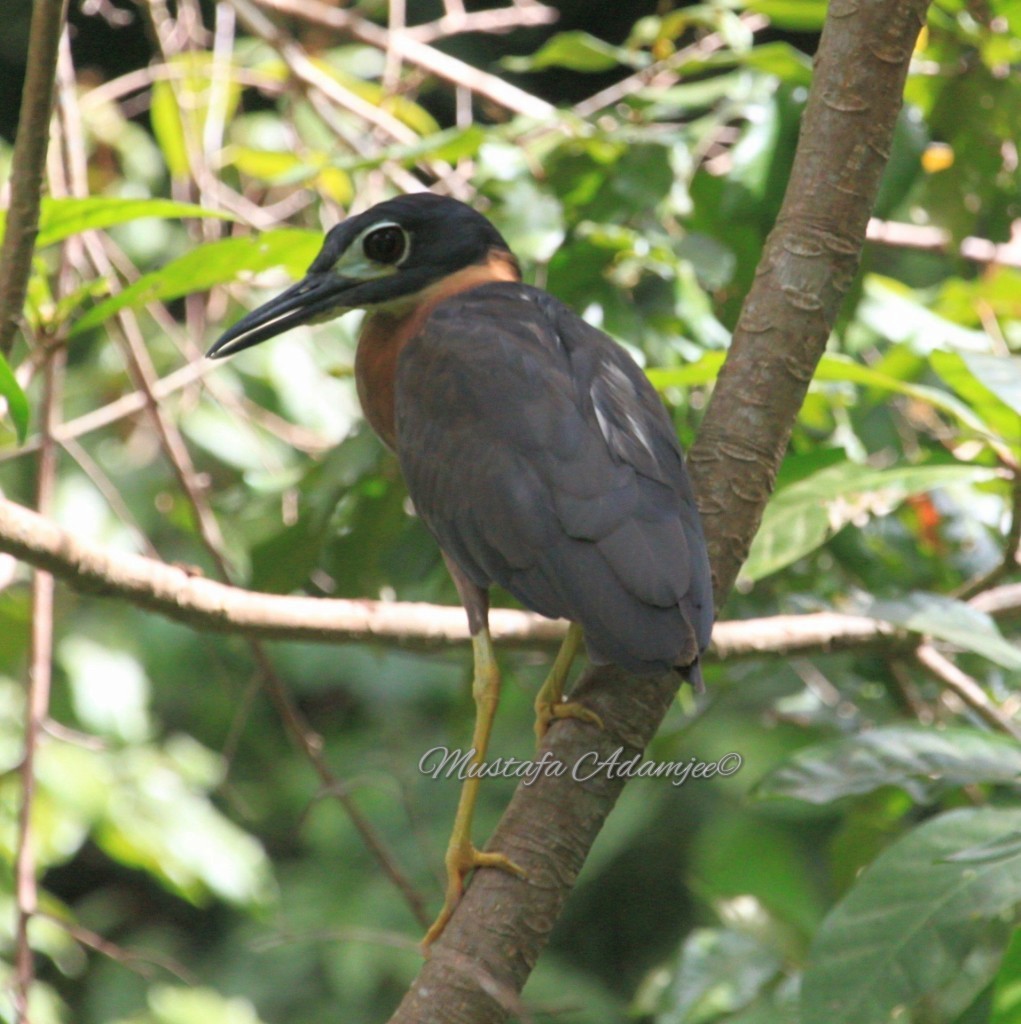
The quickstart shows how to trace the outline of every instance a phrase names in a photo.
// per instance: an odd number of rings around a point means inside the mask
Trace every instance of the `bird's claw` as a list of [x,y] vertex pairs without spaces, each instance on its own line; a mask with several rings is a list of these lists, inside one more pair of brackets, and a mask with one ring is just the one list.
[[422,941],[422,947],[425,951],[443,932],[463,894],[465,877],[472,871],[478,868],[497,868],[523,879],[527,878],[526,872],[503,854],[478,850],[471,842],[449,848],[445,860],[447,875],[447,884],[444,904],[438,916],[427,932]]
[[571,718],[594,725],[602,731],[605,727],[603,721],[599,715],[579,702],[562,700],[554,702],[539,702],[536,706],[536,712],[535,733],[539,742],[543,739],[551,724],[557,720]]

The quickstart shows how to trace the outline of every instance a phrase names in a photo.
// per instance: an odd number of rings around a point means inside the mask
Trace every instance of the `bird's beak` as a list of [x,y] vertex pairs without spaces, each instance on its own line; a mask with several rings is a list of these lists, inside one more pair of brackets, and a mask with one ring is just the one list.
[[304,278],[278,296],[249,313],[225,332],[206,353],[208,358],[222,358],[253,346],[299,325],[333,318],[354,307],[343,300],[344,294],[362,282],[355,279],[342,277],[332,272],[308,273]]

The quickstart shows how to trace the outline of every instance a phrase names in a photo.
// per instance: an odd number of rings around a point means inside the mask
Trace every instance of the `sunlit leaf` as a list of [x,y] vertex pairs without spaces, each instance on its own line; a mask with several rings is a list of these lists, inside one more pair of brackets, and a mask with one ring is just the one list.
[[776,28],[799,32],[813,32],[821,29],[825,19],[827,5],[826,0],[751,0],[745,5],[748,10],[766,15]]
[[966,465],[902,466],[883,469],[845,462],[826,469],[775,493],[767,507],[742,573],[746,579],[760,579],[808,554],[849,523],[866,521],[869,517],[888,513],[909,495],[955,484],[987,481],[996,478],[996,470]]
[[30,412],[28,400],[4,356],[0,352],[0,396],[6,403],[8,413],[14,425],[19,443],[23,443],[27,434]]
[[244,272],[255,273],[282,265],[296,278],[307,268],[322,245],[322,236],[317,232],[294,229],[281,229],[264,233],[252,238],[235,238],[207,244],[169,263],[158,271],[146,275],[81,317],[70,332],[71,338],[97,326],[122,309],[140,307],[151,301],[172,299],[238,279]]
[[643,52],[614,46],[588,33],[581,31],[568,31],[559,33],[546,42],[536,53],[528,56],[504,57],[501,62],[509,71],[520,72],[536,71],[551,67],[561,67],[580,72],[598,72],[609,71],[620,65],[638,68],[649,64],[649,56]]
[[1021,450],[1021,358],[1010,356],[995,356],[978,353],[937,351],[932,353],[931,362],[934,369],[970,406],[978,417],[994,432],[1016,450]]
[[[195,217],[233,219],[231,214],[197,205],[164,199],[132,199],[116,197],[62,198],[44,197],[41,207],[39,233],[36,240],[36,248],[41,249],[87,230],[102,230],[118,224],[149,217],[178,219]],[[0,237],[3,232],[7,212],[0,209]]]
[[153,131],[164,157],[169,171],[174,178],[185,178],[190,170],[184,125],[173,86],[169,81],[158,79],[151,84],[150,119]]
[[963,984],[962,1002],[974,997],[997,970],[997,949],[1021,900],[1021,852],[1007,859],[978,863],[954,863],[952,855],[1021,828],[1021,811],[984,808],[953,811],[926,822],[891,846],[867,867],[847,896],[834,908],[814,940],[803,982],[802,1024],[860,1024],[865,1021],[888,1021],[898,1008],[910,1009],[923,997],[935,995],[951,982]]
[[919,803],[932,803],[950,788],[986,784],[1021,787],[1021,748],[1008,738],[965,728],[935,729],[916,726],[887,726],[802,749],[759,782],[753,793],[758,798],[787,797],[822,805],[844,797],[866,793],[885,786],[896,786],[906,791]]
[[249,1000],[241,998],[229,998],[210,988],[158,985],[151,988],[148,993],[148,1008],[140,1014],[114,1022],[114,1024],[264,1024]]

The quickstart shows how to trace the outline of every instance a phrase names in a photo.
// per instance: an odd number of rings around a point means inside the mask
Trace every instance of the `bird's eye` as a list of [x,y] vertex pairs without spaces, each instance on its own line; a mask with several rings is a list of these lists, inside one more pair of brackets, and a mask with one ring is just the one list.
[[377,263],[388,264],[396,264],[406,252],[407,240],[404,232],[398,226],[388,225],[373,231],[366,236],[363,241],[363,249],[365,256]]

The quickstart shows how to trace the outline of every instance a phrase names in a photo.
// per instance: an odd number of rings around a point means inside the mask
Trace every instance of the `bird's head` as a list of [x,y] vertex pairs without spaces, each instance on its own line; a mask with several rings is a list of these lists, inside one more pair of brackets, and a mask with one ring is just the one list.
[[414,302],[416,296],[462,270],[500,258],[516,269],[516,262],[502,236],[486,218],[462,202],[428,193],[418,193],[387,200],[329,230],[322,248],[303,279],[272,300],[255,309],[226,331],[210,349],[207,356],[217,358],[238,352],[302,324],[323,322],[356,308],[369,309]]

